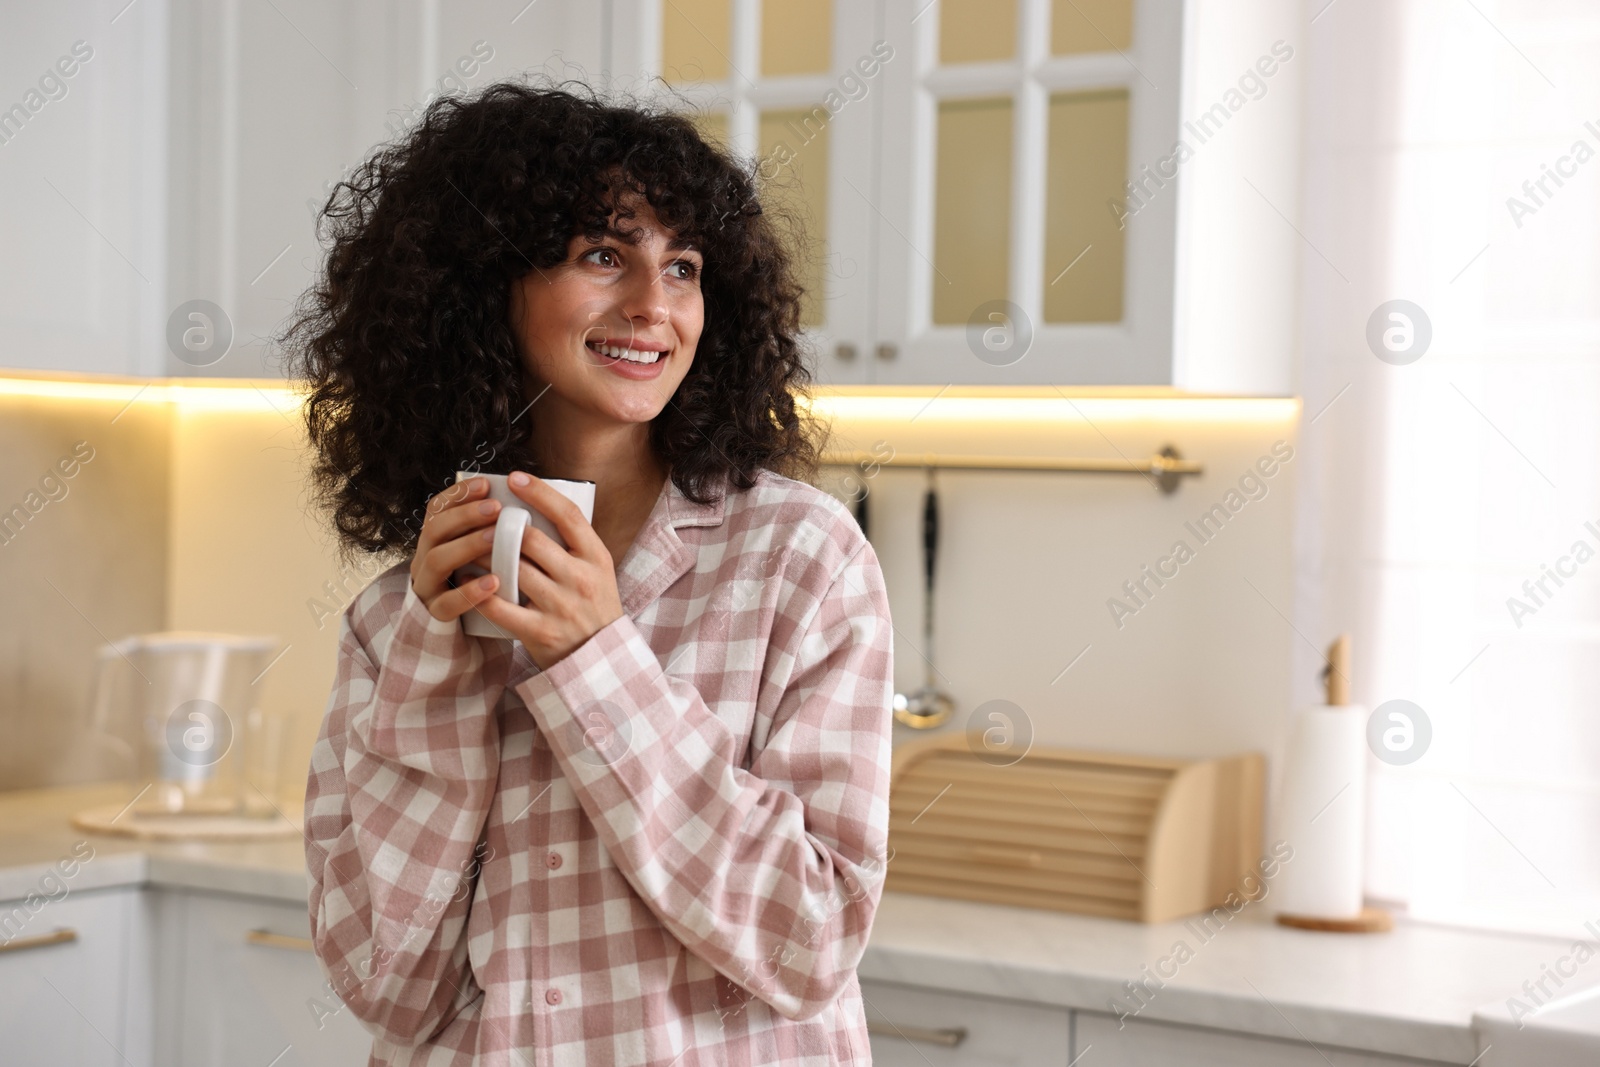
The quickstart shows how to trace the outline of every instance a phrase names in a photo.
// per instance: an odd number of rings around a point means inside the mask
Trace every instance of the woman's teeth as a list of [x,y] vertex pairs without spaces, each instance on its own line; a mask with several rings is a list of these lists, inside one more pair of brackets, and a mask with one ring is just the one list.
[[650,364],[655,362],[664,354],[660,352],[633,350],[625,347],[596,344],[591,344],[590,347],[604,355],[616,359],[622,359],[641,364]]

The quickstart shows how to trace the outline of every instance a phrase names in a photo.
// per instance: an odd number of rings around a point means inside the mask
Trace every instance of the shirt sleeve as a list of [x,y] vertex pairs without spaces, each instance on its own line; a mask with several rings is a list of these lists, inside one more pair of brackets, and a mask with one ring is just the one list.
[[485,679],[484,652],[456,621],[433,618],[406,578],[404,597],[369,586],[342,616],[335,682],[310,765],[305,824],[313,946],[334,991],[371,1034],[390,1045],[412,1047],[437,1034],[480,995],[469,966],[465,928],[479,864],[485,860],[481,838],[496,780],[500,736],[494,709],[503,690]]
[[736,736],[688,681],[666,674],[640,630],[625,613],[563,659],[517,687],[549,741],[564,774],[621,872],[672,934],[720,973],[791,1020],[812,1017],[826,1008],[851,980],[864,949],[881,893],[887,845],[892,683],[892,629],[882,572],[870,543],[863,542],[832,578],[808,619],[801,619],[771,652],[767,678],[783,686],[767,737],[745,770]]

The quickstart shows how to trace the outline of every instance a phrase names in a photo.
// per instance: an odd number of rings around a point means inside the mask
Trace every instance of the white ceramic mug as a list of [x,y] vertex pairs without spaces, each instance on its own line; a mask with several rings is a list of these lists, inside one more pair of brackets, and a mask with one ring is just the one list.
[[[498,500],[503,505],[496,521],[491,555],[492,571],[500,580],[494,594],[513,604],[520,604],[519,586],[519,569],[524,530],[530,525],[541,530],[565,547],[565,542],[551,521],[517,496],[508,486],[507,475],[457,471],[457,484],[475,477],[485,478],[489,484],[488,499]],[[546,483],[577,504],[586,520],[592,521],[596,485],[593,481],[545,479]],[[506,639],[514,638],[474,607],[460,616],[464,630],[469,635]],[[459,569],[470,580],[491,572],[474,563],[470,563]]]

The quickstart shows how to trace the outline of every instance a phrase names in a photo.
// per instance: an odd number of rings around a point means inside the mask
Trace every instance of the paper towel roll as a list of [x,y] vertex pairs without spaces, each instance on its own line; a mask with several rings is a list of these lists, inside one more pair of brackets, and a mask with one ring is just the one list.
[[1362,911],[1366,749],[1365,740],[1367,709],[1354,705],[1308,707],[1297,713],[1292,724],[1280,784],[1276,836],[1293,847],[1292,859],[1285,863],[1272,888],[1275,913],[1326,919],[1354,919]]

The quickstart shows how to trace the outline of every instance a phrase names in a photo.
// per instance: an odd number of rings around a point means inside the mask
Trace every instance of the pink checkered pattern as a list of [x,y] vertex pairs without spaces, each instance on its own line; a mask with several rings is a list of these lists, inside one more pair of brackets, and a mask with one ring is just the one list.
[[879,559],[846,509],[823,490],[765,471],[754,486],[700,507],[668,481],[617,573],[624,614],[542,673],[516,642],[476,637],[432,617],[411,588],[407,562],[383,572],[344,611],[335,681],[311,763],[305,805],[311,922],[316,953],[334,990],[375,1038],[369,1065],[822,1065],[871,1062],[856,972],[880,897],[887,848],[893,632]]

